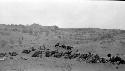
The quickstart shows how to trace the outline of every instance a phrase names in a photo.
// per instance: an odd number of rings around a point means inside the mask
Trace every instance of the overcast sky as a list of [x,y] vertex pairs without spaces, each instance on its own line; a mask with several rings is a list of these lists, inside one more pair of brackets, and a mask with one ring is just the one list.
[[60,27],[79,28],[88,28],[86,27],[93,28],[108,28],[125,29],[125,2],[107,1],[97,1],[79,0],[1,0],[0,3],[0,24],[29,24],[36,23],[40,24],[44,26],[49,25],[47,26],[56,25]]

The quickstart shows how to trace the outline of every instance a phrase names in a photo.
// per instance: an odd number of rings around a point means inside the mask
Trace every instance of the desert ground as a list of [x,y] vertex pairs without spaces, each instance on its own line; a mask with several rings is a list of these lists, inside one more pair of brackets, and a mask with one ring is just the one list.
[[125,30],[115,29],[109,29],[89,28],[60,28],[57,26],[42,26],[38,24],[26,25],[7,25],[1,24],[0,27],[0,71],[125,71]]

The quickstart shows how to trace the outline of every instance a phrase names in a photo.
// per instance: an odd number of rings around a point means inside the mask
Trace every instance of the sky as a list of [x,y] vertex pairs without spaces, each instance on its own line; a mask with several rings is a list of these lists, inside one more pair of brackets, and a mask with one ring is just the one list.
[[125,2],[113,1],[101,1],[79,0],[0,0],[0,24],[22,24],[26,25],[27,24],[29,25],[35,23],[45,26],[49,26],[56,25],[62,28],[96,28],[113,29],[125,29]]

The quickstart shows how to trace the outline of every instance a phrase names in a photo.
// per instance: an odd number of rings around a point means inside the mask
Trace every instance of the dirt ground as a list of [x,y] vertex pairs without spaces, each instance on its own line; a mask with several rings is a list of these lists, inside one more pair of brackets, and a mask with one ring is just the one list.
[[[1,55],[0,66],[0,71],[124,71],[125,69],[125,65],[120,65],[102,64],[98,64],[100,63],[94,64],[87,64],[78,62],[74,59],[75,60],[69,60],[62,58],[55,58],[51,57],[47,58],[48,57],[36,58],[31,57],[35,51],[31,52],[32,53],[26,54],[22,53],[22,50],[26,49],[30,49],[33,47],[38,50],[39,49],[45,49],[46,52],[48,48],[50,51],[54,51],[56,49],[61,52],[65,52],[65,49],[55,48],[55,44],[59,42],[59,43],[64,44],[67,46],[75,47],[72,49],[73,53],[85,53],[90,52],[94,54],[97,54],[102,57],[106,57],[107,54],[110,53],[113,55],[118,55],[124,59],[125,53],[125,43],[125,35],[124,37],[125,33],[124,30],[113,29],[109,29],[85,28],[81,29],[75,28],[77,29],[69,28],[60,28],[53,26],[43,26],[37,25],[40,27],[32,27],[36,25],[26,26],[18,26],[2,25],[5,26],[1,28],[0,31],[0,53],[7,53],[4,60]],[[16,52],[19,54],[16,56],[10,56],[8,53],[10,52]]]

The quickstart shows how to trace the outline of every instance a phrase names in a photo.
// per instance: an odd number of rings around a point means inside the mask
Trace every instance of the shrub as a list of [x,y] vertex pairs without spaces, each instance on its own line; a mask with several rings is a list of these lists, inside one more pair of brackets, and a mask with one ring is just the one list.
[[31,51],[32,50],[24,49],[22,52],[22,53],[29,54]]

